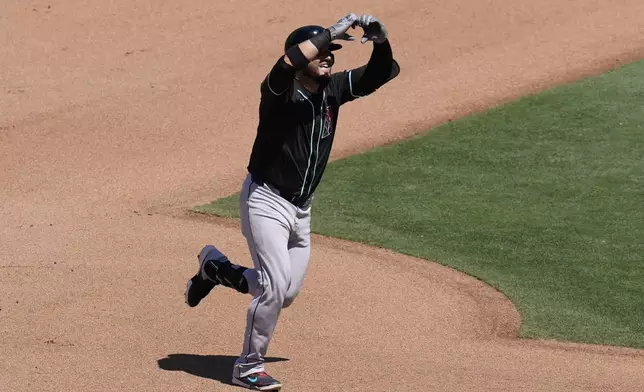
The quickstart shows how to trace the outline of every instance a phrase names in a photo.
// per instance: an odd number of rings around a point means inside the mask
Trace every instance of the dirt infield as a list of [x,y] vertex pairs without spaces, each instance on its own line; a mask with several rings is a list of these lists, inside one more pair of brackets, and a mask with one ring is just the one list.
[[[235,2],[150,2],[65,0],[58,2],[7,0],[0,9],[0,31],[4,37],[0,60],[0,227],[2,234],[0,245],[0,391],[229,391],[230,366],[241,349],[244,317],[249,298],[226,290],[215,291],[198,308],[190,309],[183,303],[183,290],[196,265],[195,255],[203,244],[214,243],[238,263],[251,264],[246,245],[236,223],[189,215],[186,208],[239,190],[256,128],[259,83],[280,53],[283,39],[294,27],[306,23],[331,24],[347,12],[376,14],[388,25],[394,53],[403,68],[400,77],[372,97],[347,105],[341,113],[334,158],[403,138],[447,120],[541,89],[644,57],[644,3],[640,0],[594,0],[402,1],[389,4],[358,0],[345,7],[282,0],[282,11],[275,2],[261,0],[243,6]],[[636,350],[516,339],[521,317],[503,296],[478,281],[438,265],[385,251],[315,236],[311,266],[302,295],[284,312],[269,352],[269,370],[291,391],[638,391],[644,389],[644,352]],[[351,43],[338,56],[337,70],[358,65],[368,59],[370,46]]]

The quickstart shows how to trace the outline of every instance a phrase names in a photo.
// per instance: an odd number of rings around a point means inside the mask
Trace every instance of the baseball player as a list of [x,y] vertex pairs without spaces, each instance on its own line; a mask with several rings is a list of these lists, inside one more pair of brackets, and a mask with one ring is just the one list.
[[[281,310],[292,304],[302,287],[309,261],[311,209],[313,196],[326,168],[335,134],[340,107],[344,104],[369,95],[399,74],[400,67],[393,57],[387,31],[383,23],[372,15],[357,15],[350,13],[328,28],[312,25],[300,27],[287,36],[283,55],[279,58],[261,84],[258,128],[240,197],[241,230],[247,241],[255,268],[247,268],[231,263],[225,255],[212,245],[206,246],[200,251],[198,272],[187,282],[186,303],[193,308],[219,284],[253,296],[248,309],[242,352],[232,370],[232,383],[254,390],[278,390],[283,385],[265,372],[264,358]],[[342,47],[337,41],[356,41],[347,31],[360,26],[364,32],[360,43],[373,42],[373,50],[368,63],[358,68],[332,73],[336,51]]]

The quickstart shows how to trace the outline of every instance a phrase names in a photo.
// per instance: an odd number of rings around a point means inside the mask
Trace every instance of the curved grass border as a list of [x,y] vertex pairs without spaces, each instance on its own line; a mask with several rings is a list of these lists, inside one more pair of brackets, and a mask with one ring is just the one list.
[[[644,84],[644,62],[631,64],[603,75],[557,88],[443,126],[397,144],[380,148],[331,163],[317,194],[312,230],[316,233],[386,248],[445,264],[482,280],[503,292],[517,307],[524,320],[520,333],[523,338],[540,338],[644,348],[644,220]],[[193,210],[237,218],[238,194]]]

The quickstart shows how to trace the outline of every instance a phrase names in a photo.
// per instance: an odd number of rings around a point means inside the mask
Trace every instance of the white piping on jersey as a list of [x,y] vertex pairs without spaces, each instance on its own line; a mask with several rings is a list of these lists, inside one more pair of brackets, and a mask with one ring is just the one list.
[[[320,128],[317,145],[316,150],[316,161],[314,167],[312,179],[311,179],[308,191],[307,190],[307,195],[310,193],[311,187],[315,179],[315,174],[319,156],[319,146],[324,127],[325,115],[323,108],[326,101],[326,91],[323,91],[323,99],[322,99],[320,115],[321,119]],[[314,131],[311,137],[315,136],[314,135]]]
[[308,163],[303,182],[302,187],[300,191],[300,196],[302,196],[308,174],[310,167],[312,152],[313,138],[315,131],[315,122],[316,124],[315,115],[315,109],[313,103],[308,99],[304,93],[302,93],[298,88],[298,91],[303,98],[307,100],[310,104],[312,108],[313,120],[312,132],[311,136],[310,151],[308,159]]
[[350,90],[350,94],[355,98],[361,98],[361,96],[357,95],[356,96],[353,92],[352,84],[352,80],[351,75],[352,71],[349,71],[348,76],[349,86]]
[[267,86],[271,92],[272,93],[277,96],[279,96],[285,93],[288,89],[288,87],[281,93],[277,93],[271,88],[270,83],[270,74],[266,76]]

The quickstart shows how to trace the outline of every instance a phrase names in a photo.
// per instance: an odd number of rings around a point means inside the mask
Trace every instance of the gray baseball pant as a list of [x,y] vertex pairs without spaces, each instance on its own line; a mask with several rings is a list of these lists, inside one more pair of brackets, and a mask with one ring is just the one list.
[[246,238],[255,269],[247,269],[244,273],[249,286],[249,292],[253,297],[247,312],[247,320],[242,353],[235,363],[234,376],[241,377],[264,370],[264,358],[282,308],[288,307],[295,299],[302,287],[310,257],[310,202],[301,209],[279,196],[279,191],[267,184],[258,184],[248,175],[243,184],[240,196],[241,231]]

